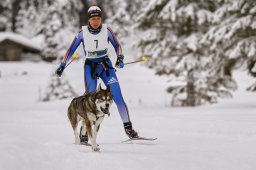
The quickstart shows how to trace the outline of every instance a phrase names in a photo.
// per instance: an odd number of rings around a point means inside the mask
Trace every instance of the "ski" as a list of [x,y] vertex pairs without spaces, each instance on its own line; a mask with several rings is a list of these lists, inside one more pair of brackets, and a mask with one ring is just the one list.
[[139,141],[137,140],[146,141],[153,141],[157,139],[158,138],[150,138],[144,137],[138,136],[140,137],[133,138],[126,140],[122,141],[122,143],[123,143],[131,141]]

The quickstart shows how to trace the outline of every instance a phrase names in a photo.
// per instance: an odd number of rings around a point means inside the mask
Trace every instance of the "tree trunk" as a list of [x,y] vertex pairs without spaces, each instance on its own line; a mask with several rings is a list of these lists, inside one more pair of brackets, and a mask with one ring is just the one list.
[[193,69],[192,69],[188,71],[187,78],[187,94],[186,105],[189,106],[195,106],[196,102],[195,86],[194,85],[194,73]]

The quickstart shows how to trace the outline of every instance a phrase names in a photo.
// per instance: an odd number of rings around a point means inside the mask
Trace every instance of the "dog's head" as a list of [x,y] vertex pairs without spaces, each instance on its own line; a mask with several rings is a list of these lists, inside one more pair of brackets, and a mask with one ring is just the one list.
[[104,113],[104,114],[108,114],[108,116],[110,115],[109,108],[111,105],[113,101],[113,99],[111,93],[110,88],[108,85],[106,90],[105,88],[105,90],[101,88],[101,85],[99,85],[97,92],[95,94],[95,103],[98,111],[100,111]]

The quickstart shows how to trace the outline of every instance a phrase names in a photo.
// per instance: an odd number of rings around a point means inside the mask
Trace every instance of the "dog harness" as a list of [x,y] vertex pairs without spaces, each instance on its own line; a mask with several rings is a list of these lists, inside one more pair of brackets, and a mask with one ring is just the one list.
[[[105,71],[107,76],[110,76],[109,71],[109,69],[114,69],[115,72],[116,70],[116,69],[108,65],[108,63],[110,59],[108,57],[104,57],[103,61],[97,62],[92,61],[87,59],[86,61],[85,59],[85,65],[89,65],[90,66],[92,70],[91,74],[93,79],[97,78],[95,77],[100,78],[101,76],[104,72]],[[101,72],[101,73],[98,74],[97,69],[98,65],[102,65],[103,69]]]

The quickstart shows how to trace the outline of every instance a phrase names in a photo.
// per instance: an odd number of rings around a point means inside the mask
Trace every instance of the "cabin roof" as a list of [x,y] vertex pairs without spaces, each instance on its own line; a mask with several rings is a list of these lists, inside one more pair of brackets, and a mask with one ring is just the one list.
[[30,50],[37,51],[41,51],[40,43],[32,39],[30,39],[22,35],[16,33],[10,32],[0,32],[0,43],[7,40],[11,41],[15,43],[19,44],[25,48],[32,49]]

